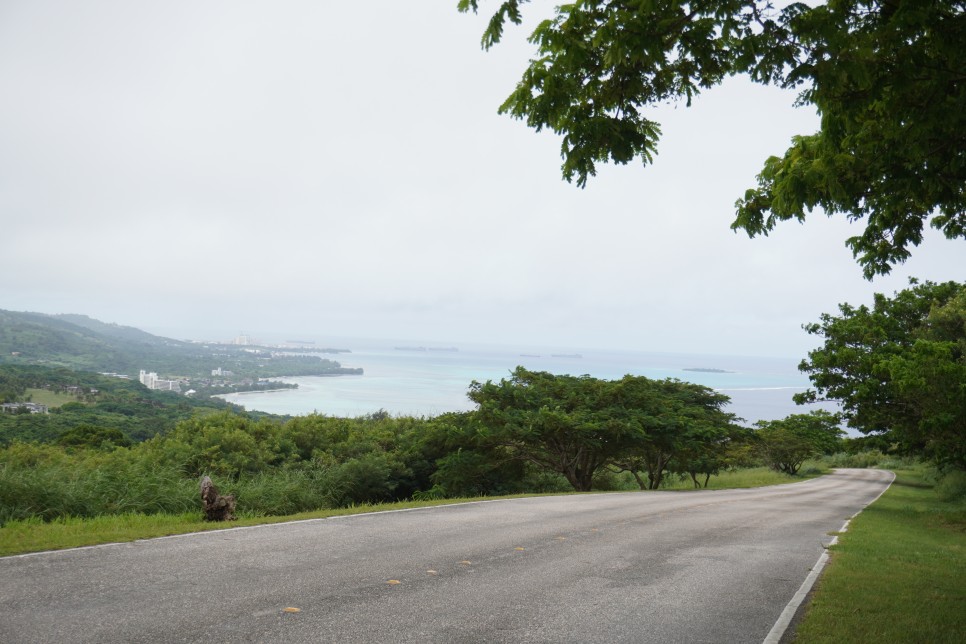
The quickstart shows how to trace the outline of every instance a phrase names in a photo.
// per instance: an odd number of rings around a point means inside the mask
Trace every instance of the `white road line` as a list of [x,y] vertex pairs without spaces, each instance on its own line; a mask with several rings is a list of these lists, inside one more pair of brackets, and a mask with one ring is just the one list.
[[[820,576],[829,559],[827,548],[822,553],[799,589],[789,602],[763,641],[763,644],[778,644],[788,628],[797,611]],[[890,472],[892,476],[888,486],[860,510],[844,523],[839,532],[846,532],[850,522],[867,507],[876,501],[888,490],[895,478],[895,474]],[[837,543],[837,536],[834,536],[826,548]]]

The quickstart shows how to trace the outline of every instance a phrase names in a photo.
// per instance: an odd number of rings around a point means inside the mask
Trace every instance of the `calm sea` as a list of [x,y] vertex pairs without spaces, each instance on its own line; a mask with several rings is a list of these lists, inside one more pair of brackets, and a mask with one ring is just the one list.
[[[372,342],[372,346],[353,348],[351,353],[336,356],[343,366],[364,368],[363,376],[303,377],[283,379],[299,385],[299,389],[226,395],[225,399],[249,409],[277,414],[302,415],[313,413],[351,417],[384,410],[394,415],[432,416],[451,411],[471,410],[474,406],[466,395],[471,381],[497,380],[507,377],[516,366],[558,374],[587,375],[613,380],[629,373],[659,379],[670,377],[705,385],[729,396],[732,402],[727,409],[741,417],[749,424],[758,420],[781,418],[792,413],[803,413],[816,407],[799,407],[792,402],[791,395],[808,388],[808,379],[797,371],[797,359],[590,350],[542,351],[489,347],[458,347],[457,351],[445,350],[451,347],[413,347]],[[728,373],[687,371],[694,368],[723,370]]]

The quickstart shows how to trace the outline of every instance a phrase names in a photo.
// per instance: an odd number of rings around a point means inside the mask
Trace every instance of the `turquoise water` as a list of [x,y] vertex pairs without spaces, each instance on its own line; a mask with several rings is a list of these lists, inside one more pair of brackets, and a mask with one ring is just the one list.
[[[394,415],[431,416],[446,412],[472,409],[473,405],[465,396],[472,380],[484,381],[505,378],[518,365],[534,370],[611,379],[630,374],[658,379],[672,377],[711,387],[731,397],[732,402],[728,409],[750,423],[762,419],[780,418],[792,413],[802,413],[814,407],[798,407],[791,400],[791,395],[808,388],[808,379],[797,371],[797,360],[772,358],[581,350],[539,351],[531,349],[482,347],[462,348],[457,351],[397,349],[390,344],[368,346],[337,357],[342,366],[364,368],[363,376],[303,377],[284,379],[299,384],[299,389],[227,395],[226,399],[247,409],[279,414],[299,415],[319,413],[335,416],[358,416],[383,409]],[[688,368],[722,369],[730,373],[687,372]]]

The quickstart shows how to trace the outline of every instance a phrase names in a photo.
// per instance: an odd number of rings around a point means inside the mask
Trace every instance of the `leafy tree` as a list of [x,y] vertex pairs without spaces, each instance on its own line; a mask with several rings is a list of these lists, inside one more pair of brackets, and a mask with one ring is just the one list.
[[596,473],[625,450],[629,444],[640,437],[643,431],[640,425],[616,416],[609,407],[606,393],[607,383],[589,376],[554,375],[546,372],[533,372],[517,366],[509,380],[471,384],[469,398],[480,405],[475,414],[480,423],[480,432],[491,445],[506,447],[514,456],[563,475],[576,491],[589,491]]
[[[641,489],[656,489],[661,486],[666,472],[675,458],[690,458],[692,466],[698,467],[699,454],[707,454],[726,440],[735,415],[721,411],[730,398],[703,386],[672,379],[656,381],[640,377],[627,376],[615,384],[623,410],[621,414],[642,430],[637,439],[611,461],[619,470],[631,472]],[[646,473],[646,485],[640,473]]]
[[794,476],[807,458],[823,453],[832,454],[841,448],[841,436],[845,433],[839,428],[840,417],[822,409],[805,414],[792,414],[781,420],[759,421],[755,424],[762,454],[769,466],[777,471]]
[[[590,491],[595,476],[608,464],[633,473],[642,489],[659,487],[672,458],[690,444],[715,441],[729,426],[735,417],[720,410],[729,399],[705,387],[672,379],[657,381],[630,375],[615,381],[606,381],[586,376],[575,377],[528,371],[519,366],[508,380],[472,384],[469,397],[481,407],[474,413],[480,424],[479,434],[489,446],[503,448],[511,455],[562,475],[578,491]],[[641,472],[646,472],[648,481],[644,483]]]
[[671,471],[690,478],[695,488],[708,487],[711,476],[716,476],[723,470],[751,465],[753,447],[749,428],[733,425],[725,431],[717,431],[705,441],[691,441],[680,450],[670,464]]
[[[822,118],[819,132],[795,137],[784,155],[768,158],[757,182],[738,202],[734,227],[754,236],[769,233],[781,220],[801,220],[814,208],[866,222],[863,233],[846,241],[867,276],[886,273],[920,243],[926,220],[950,238],[966,237],[966,71],[966,4],[960,0],[901,2],[893,0],[834,0],[813,8],[797,1],[777,10],[768,0],[578,0],[558,6],[553,17],[540,23],[529,39],[538,48],[517,86],[499,109],[539,131],[547,127],[562,136],[563,176],[583,186],[601,162],[627,163],[637,158],[647,165],[656,153],[661,127],[647,116],[647,107],[683,99],[689,104],[696,95],[735,74],[747,75],[755,82],[800,89],[798,104],[815,108]],[[486,50],[501,40],[506,22],[520,24],[522,0],[504,0],[491,19],[481,41]],[[478,0],[458,0],[459,11],[478,10]]]
[[898,292],[891,298],[876,293],[872,307],[839,305],[839,316],[823,314],[820,323],[806,325],[807,332],[824,337],[824,346],[811,352],[799,369],[809,374],[815,389],[797,396],[798,403],[826,399],[839,400],[849,425],[868,435],[883,435],[907,452],[924,454],[939,463],[966,470],[966,301],[966,285],[954,282],[938,283],[913,281],[909,288]]
[[105,447],[130,447],[133,443],[124,433],[115,428],[100,427],[93,425],[81,424],[63,432],[57,440],[57,444],[73,447],[92,447],[96,448]]

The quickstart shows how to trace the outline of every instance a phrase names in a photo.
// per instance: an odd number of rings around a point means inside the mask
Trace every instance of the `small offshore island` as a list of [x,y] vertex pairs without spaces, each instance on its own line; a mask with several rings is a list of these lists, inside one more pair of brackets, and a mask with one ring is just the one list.
[[719,374],[735,373],[735,372],[722,369],[714,368],[706,368],[697,367],[693,368],[684,368],[681,370],[685,371],[707,373],[721,373]]

